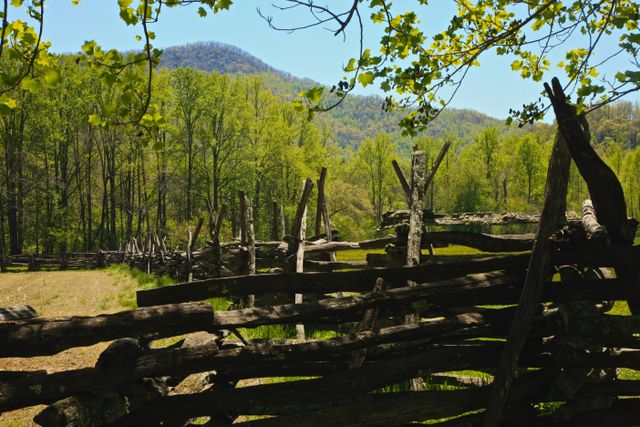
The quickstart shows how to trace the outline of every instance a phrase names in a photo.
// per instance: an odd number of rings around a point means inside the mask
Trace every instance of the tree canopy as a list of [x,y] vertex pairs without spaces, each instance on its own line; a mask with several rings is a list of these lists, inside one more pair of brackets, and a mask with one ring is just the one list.
[[[566,74],[566,90],[576,94],[575,101],[581,110],[593,108],[620,98],[640,88],[640,73],[637,59],[640,37],[638,22],[640,15],[638,3],[630,0],[577,1],[563,2],[553,0],[541,2],[514,0],[456,0],[452,2],[420,0],[393,3],[386,0],[356,0],[336,7],[322,6],[310,0],[286,0],[282,12],[294,8],[307,8],[313,17],[310,24],[280,27],[272,17],[265,18],[276,29],[292,31],[334,24],[333,32],[343,34],[349,27],[356,26],[360,34],[360,56],[347,60],[344,70],[348,75],[332,89],[340,99],[358,84],[365,86],[378,82],[387,95],[384,108],[413,107],[401,123],[410,134],[421,130],[450,103],[471,68],[480,66],[481,60],[490,52],[511,58],[511,69],[525,79],[539,81],[549,72]],[[540,119],[549,106],[539,98],[517,110],[511,110],[512,116],[525,123]],[[600,77],[599,68],[616,57],[624,57],[630,68],[620,70],[611,78]],[[436,28],[428,16],[434,7],[451,9],[451,17],[442,31]],[[382,34],[376,46],[365,46],[363,34],[369,22],[382,27]],[[310,91],[305,94],[309,103],[318,110],[330,108],[334,101],[320,102],[317,92]],[[615,40],[618,47],[614,52],[604,42],[605,38]],[[558,56],[562,58],[554,70],[552,59]]]
[[[566,74],[566,90],[576,95],[575,101],[581,110],[594,108],[640,89],[640,74],[637,55],[640,44],[638,25],[640,14],[638,3],[631,0],[587,0],[533,2],[526,0],[459,0],[433,3],[426,0],[393,3],[387,0],[355,0],[324,6],[311,0],[283,0],[268,9],[282,12],[276,19],[260,12],[273,28],[292,31],[318,26],[330,26],[335,35],[343,35],[353,26],[360,35],[359,54],[345,61],[345,76],[330,91],[338,97],[327,96],[323,87],[305,90],[297,108],[310,107],[310,112],[330,109],[357,85],[367,86],[376,83],[387,93],[384,104],[387,110],[410,106],[401,123],[408,134],[413,134],[422,129],[450,103],[471,68],[478,66],[489,52],[511,58],[511,69],[525,79],[539,81],[549,72]],[[120,18],[127,24],[140,27],[141,51],[125,56],[114,50],[105,51],[93,41],[84,43],[79,61],[97,70],[104,86],[121,86],[117,104],[106,104],[89,117],[92,124],[105,126],[113,124],[136,123],[146,128],[157,129],[167,122],[151,100],[151,77],[162,53],[152,45],[155,35],[151,28],[166,7],[191,6],[200,17],[230,9],[232,0],[118,0]],[[49,44],[41,39],[46,0],[6,0],[2,9],[3,25],[0,46],[0,58],[6,59],[0,77],[0,114],[16,107],[16,101],[7,94],[16,86],[31,91],[59,82],[60,74],[50,63],[47,52]],[[512,117],[525,123],[540,119],[549,107],[540,98],[512,111]],[[311,22],[280,26],[288,10],[305,7],[310,12]],[[599,74],[603,65],[617,57],[623,58],[629,66],[608,77]],[[435,7],[451,12],[444,28],[437,28],[429,17]],[[377,26],[381,35],[378,42],[369,47],[364,42],[364,33]],[[29,22],[9,18],[25,11]],[[147,70],[144,74],[127,72],[136,66]],[[615,41],[617,49],[611,52],[610,41]],[[69,0],[76,4],[82,0]]]

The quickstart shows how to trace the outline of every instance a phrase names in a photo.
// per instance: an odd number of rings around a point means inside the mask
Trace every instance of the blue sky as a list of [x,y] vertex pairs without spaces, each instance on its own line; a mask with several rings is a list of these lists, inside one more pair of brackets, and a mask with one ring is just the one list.
[[[254,55],[274,67],[300,77],[307,77],[328,85],[335,83],[343,76],[342,66],[357,53],[357,40],[355,31],[351,31],[346,40],[320,28],[291,33],[273,31],[258,14],[255,8],[260,7],[265,15],[273,15],[277,23],[284,26],[309,22],[309,15],[303,11],[279,12],[271,6],[274,0],[237,0],[230,10],[203,18],[198,17],[196,6],[165,9],[162,13],[159,21],[150,28],[157,35],[154,45],[161,48],[193,42],[213,40],[232,44]],[[93,39],[106,48],[115,48],[123,50],[140,49],[142,45],[134,39],[140,32],[139,28],[128,27],[119,19],[117,0],[81,0],[79,5],[73,6],[70,0],[54,0],[46,3],[44,38],[51,41],[53,52],[74,52],[79,50],[84,41]],[[474,109],[498,118],[506,118],[510,107],[517,107],[538,97],[542,87],[540,83],[522,80],[518,75],[510,70],[511,60],[491,55],[481,58],[481,67],[470,72],[463,86],[452,103],[452,107]],[[447,21],[451,11],[431,6],[425,24],[436,29]],[[368,28],[365,43],[372,47],[378,46],[379,33],[377,28]],[[358,93],[366,94],[381,93],[377,88],[359,88]]]

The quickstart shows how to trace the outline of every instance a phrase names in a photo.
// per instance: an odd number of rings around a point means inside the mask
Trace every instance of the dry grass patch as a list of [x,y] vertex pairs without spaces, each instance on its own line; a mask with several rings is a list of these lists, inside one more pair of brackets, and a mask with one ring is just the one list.
[[[35,308],[39,315],[45,317],[70,316],[75,315],[88,316],[131,309],[126,302],[134,298],[137,282],[127,274],[111,270],[97,271],[58,271],[11,273],[0,274],[0,306],[28,304]],[[108,343],[101,343],[94,346],[70,349],[53,356],[26,358],[0,358],[0,370],[37,370],[42,369],[53,372],[93,366],[98,356],[106,347]],[[0,426],[35,426],[31,418],[45,406],[39,406],[10,412],[0,415]]]

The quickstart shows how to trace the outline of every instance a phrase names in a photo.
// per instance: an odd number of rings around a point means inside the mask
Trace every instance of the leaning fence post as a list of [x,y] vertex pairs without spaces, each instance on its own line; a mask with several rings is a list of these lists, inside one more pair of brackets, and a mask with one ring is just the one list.
[[[317,207],[316,215],[315,234],[317,235],[321,234],[321,226],[323,226],[326,236],[326,242],[332,242],[332,229],[324,190],[327,172],[327,167],[322,167],[318,184]],[[332,262],[336,262],[336,252],[329,252],[329,260]]]
[[[540,222],[529,263],[525,280],[520,296],[516,313],[500,357],[494,381],[490,393],[487,410],[483,419],[482,427],[492,427],[498,425],[508,396],[516,369],[520,353],[529,334],[533,320],[533,316],[540,300],[543,287],[551,267],[551,260],[549,236],[558,228],[560,220],[565,215],[567,189],[571,157],[562,133],[558,131],[552,152],[547,175],[544,202],[540,218]],[[545,84],[546,89],[550,93],[550,88]]]

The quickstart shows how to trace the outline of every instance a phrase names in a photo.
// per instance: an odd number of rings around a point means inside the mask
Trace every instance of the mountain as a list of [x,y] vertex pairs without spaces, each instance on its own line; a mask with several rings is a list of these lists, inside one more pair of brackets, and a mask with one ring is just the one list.
[[[301,91],[321,84],[308,79],[301,79],[271,66],[245,51],[232,45],[212,41],[193,43],[164,49],[160,65],[169,68],[190,67],[208,72],[248,74],[259,74],[263,76],[265,86],[276,95],[286,99],[293,99]],[[366,138],[370,138],[381,132],[390,133],[398,144],[401,151],[410,151],[413,144],[409,138],[403,136],[398,124],[404,113],[400,110],[390,113],[384,112],[381,107],[384,100],[378,96],[368,96],[350,95],[337,107],[326,113],[317,115],[319,121],[331,128],[335,139],[341,146],[355,148]],[[435,137],[454,135],[464,143],[470,142],[475,134],[485,127],[492,126],[501,128],[503,132],[509,133],[520,132],[513,127],[506,128],[503,121],[472,110],[451,108],[442,112],[438,119],[432,122],[424,134]]]
[[249,74],[268,73],[274,73],[286,77],[290,76],[286,73],[278,70],[245,51],[235,46],[214,41],[199,42],[165,48],[162,54],[160,66],[169,68],[188,67],[208,72]]

